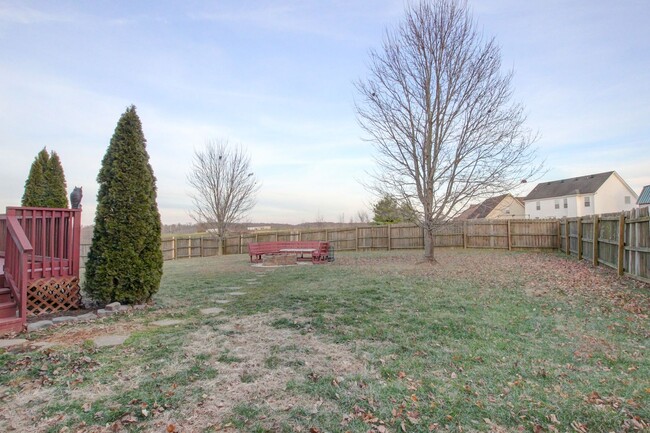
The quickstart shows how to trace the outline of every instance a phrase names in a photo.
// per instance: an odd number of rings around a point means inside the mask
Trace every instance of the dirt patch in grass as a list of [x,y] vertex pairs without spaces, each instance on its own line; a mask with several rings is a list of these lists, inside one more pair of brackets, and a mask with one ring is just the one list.
[[282,416],[297,407],[316,412],[323,406],[330,405],[320,399],[293,392],[286,386],[327,376],[343,382],[347,376],[369,374],[365,363],[354,355],[347,346],[324,341],[311,333],[302,333],[294,329],[276,328],[270,325],[279,319],[294,319],[286,314],[260,314],[232,320],[215,330],[205,327],[190,335],[185,350],[188,355],[206,359],[208,363],[218,371],[216,378],[198,384],[205,391],[199,404],[181,408],[181,416],[167,417],[157,422],[151,431],[158,431],[167,424],[175,424],[180,431],[202,431],[209,428],[228,428],[228,420],[233,414],[233,409],[243,404],[257,409],[261,414],[257,421],[268,429],[274,430],[288,420]]
[[123,321],[123,322],[107,324],[96,322],[89,326],[86,324],[80,327],[60,326],[56,333],[38,340],[42,342],[54,343],[58,345],[77,345],[100,336],[113,335],[126,335],[136,331],[141,330],[147,327],[145,324],[132,321]]

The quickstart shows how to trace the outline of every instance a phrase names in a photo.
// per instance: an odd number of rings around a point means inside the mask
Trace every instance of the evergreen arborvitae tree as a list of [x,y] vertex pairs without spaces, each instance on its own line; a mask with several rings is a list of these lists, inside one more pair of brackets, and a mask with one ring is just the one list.
[[37,155],[33,163],[32,163],[28,177],[25,183],[25,190],[22,198],[21,205],[25,207],[46,207],[44,206],[46,199],[46,182],[45,173],[47,169],[49,158],[46,148],[43,148]]
[[127,109],[118,122],[97,178],[99,186],[93,238],[86,265],[86,278],[85,289],[92,298],[101,302],[139,303],[150,299],[158,290],[162,273],[163,259],[161,249],[161,222],[156,200],[155,176],[150,165],[141,123],[133,105]]
[[68,206],[67,186],[63,169],[60,159],[57,153],[52,151],[49,157],[46,169],[44,173],[45,181],[46,194],[44,207],[53,208],[67,208]]
[[66,189],[66,181],[62,165],[59,157],[57,153],[52,151],[49,155],[45,147],[37,155],[30,169],[29,175],[25,185],[25,191],[22,200],[22,206],[29,207],[64,208],[68,208],[68,201]]

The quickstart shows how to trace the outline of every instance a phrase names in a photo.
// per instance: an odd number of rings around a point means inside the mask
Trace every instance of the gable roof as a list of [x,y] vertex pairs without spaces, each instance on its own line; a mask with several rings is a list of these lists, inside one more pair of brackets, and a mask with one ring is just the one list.
[[498,206],[509,194],[504,194],[499,196],[489,198],[479,204],[470,205],[470,207],[459,215],[456,219],[480,219],[484,218]]
[[645,185],[637,201],[637,205],[643,205],[650,204],[650,185]]
[[537,184],[533,190],[525,197],[525,200],[533,200],[581,194],[586,194],[595,193],[614,172],[614,171],[607,172],[560,180],[548,182],[544,182]]

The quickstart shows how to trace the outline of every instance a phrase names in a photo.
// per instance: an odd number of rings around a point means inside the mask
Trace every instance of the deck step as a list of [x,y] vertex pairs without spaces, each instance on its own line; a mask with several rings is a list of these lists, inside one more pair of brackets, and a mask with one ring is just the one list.
[[0,318],[15,318],[17,315],[17,305],[14,301],[10,301],[8,302],[4,302],[0,303]]
[[22,318],[0,318],[0,336],[10,333],[15,333],[23,331],[24,325]]

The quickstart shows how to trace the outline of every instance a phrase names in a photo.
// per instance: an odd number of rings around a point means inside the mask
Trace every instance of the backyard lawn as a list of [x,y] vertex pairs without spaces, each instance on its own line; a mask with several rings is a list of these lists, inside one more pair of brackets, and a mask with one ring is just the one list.
[[[46,348],[28,344],[0,350],[0,430],[22,432],[361,432],[619,432],[648,430],[650,423],[650,321],[650,291],[647,286],[557,254],[451,249],[438,249],[436,267],[420,263],[422,252],[338,253],[334,264],[269,268],[251,266],[246,255],[165,262],[162,286],[151,308],[82,324],[60,325],[28,336],[33,343],[54,343]],[[110,334],[128,336],[123,345],[97,348],[92,339]]]

